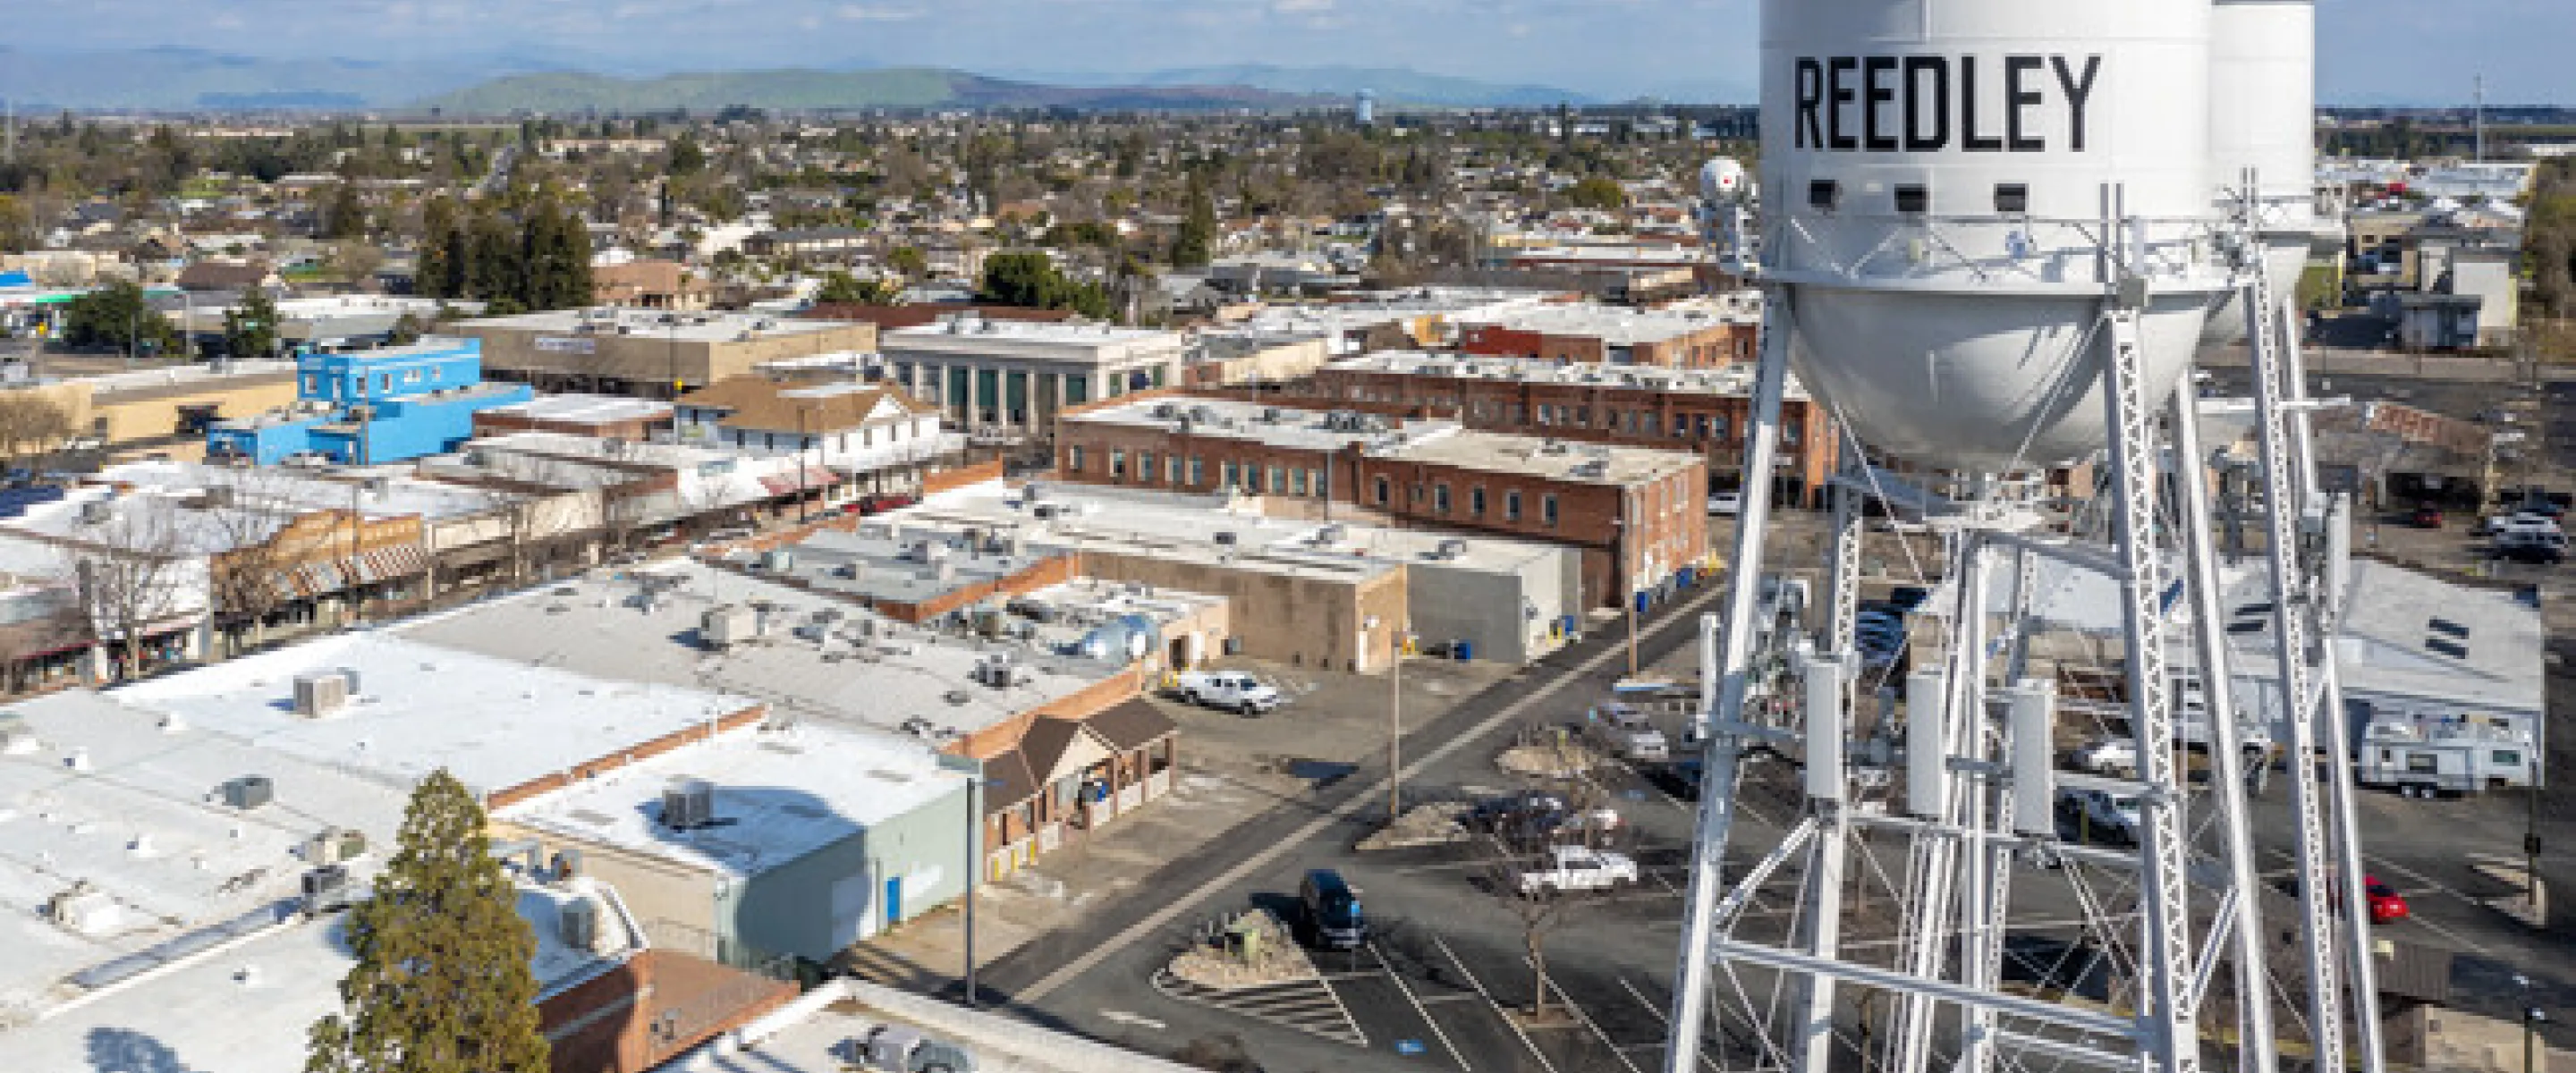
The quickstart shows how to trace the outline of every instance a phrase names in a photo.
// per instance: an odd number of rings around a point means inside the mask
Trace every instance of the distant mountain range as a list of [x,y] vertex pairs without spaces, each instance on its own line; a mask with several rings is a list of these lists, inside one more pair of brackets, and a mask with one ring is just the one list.
[[505,77],[417,102],[415,106],[457,114],[636,112],[680,109],[707,112],[735,105],[777,110],[1067,107],[1088,110],[1200,110],[1234,108],[1288,108],[1314,104],[1316,99],[1249,86],[1189,84],[1068,86],[1004,80],[944,68],[885,68],[853,71],[800,69],[676,74],[638,79],[578,73],[541,73]]
[[1364,89],[1374,91],[1381,105],[1394,106],[1542,108],[1567,103],[1579,106],[1598,103],[1597,97],[1552,86],[1528,84],[1500,84],[1460,77],[1426,74],[1403,69],[1338,66],[1298,67],[1252,64],[1171,69],[1130,76],[1089,74],[1029,75],[1033,79],[1078,85],[1131,84],[1150,86],[1193,85],[1241,86],[1297,95],[1350,96]]
[[1547,107],[1596,103],[1592,96],[1543,85],[1505,84],[1386,68],[1247,65],[1182,68],[1134,74],[1008,72],[1005,78],[934,67],[755,70],[622,76],[595,72],[616,66],[579,57],[447,56],[382,61],[331,57],[265,58],[181,48],[42,54],[0,46],[0,91],[23,116],[55,111],[184,111],[443,110],[450,113],[717,110],[733,104],[780,110],[895,108],[1059,107],[1104,110],[1334,107],[1362,88],[1373,90],[1384,107]]

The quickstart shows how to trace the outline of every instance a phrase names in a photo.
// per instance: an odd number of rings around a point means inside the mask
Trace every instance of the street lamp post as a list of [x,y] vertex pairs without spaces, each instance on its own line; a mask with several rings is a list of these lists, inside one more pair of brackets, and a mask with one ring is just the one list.
[[1401,736],[1402,732],[1401,705],[1402,698],[1401,673],[1403,651],[1409,632],[1371,615],[1363,625],[1372,630],[1385,626],[1389,659],[1389,823],[1393,825],[1401,816]]
[[966,868],[964,881],[962,994],[965,1005],[972,1009],[978,1004],[978,988],[976,982],[977,959],[975,953],[975,905],[977,882],[982,865],[980,838],[982,829],[979,790],[992,783],[984,777],[982,761],[976,758],[943,754],[936,758],[940,769],[966,775],[964,846]]
[[2523,1038],[2523,1073],[2536,1073],[2536,1037],[2538,1026],[2546,1021],[2546,1014],[2532,998],[2532,982],[2527,975],[2516,974],[2513,979],[2519,989],[2522,1006]]

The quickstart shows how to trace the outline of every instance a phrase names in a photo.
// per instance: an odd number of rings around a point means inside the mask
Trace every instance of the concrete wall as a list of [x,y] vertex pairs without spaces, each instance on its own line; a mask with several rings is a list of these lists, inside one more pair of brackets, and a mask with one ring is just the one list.
[[1579,614],[1578,594],[1580,559],[1573,551],[1552,549],[1524,560],[1514,572],[1418,558],[1408,562],[1408,603],[1413,630],[1423,643],[1463,640],[1470,642],[1475,659],[1514,664],[1526,662],[1545,652],[1549,628],[1564,616]]
[[1385,665],[1384,641],[1363,641],[1360,625],[1373,615],[1383,622],[1402,623],[1408,611],[1406,576],[1402,568],[1373,577],[1355,568],[1348,577],[1294,576],[1111,551],[1087,550],[1082,558],[1085,572],[1105,580],[1130,581],[1221,596],[1229,600],[1232,626],[1246,656],[1320,670],[1376,672]]
[[[736,883],[717,895],[718,932],[763,954],[787,954],[824,962],[849,945],[960,897],[970,862],[980,859],[980,842],[966,812],[965,788],[961,777],[951,789],[916,809]],[[887,904],[888,882],[900,883],[900,905]]]

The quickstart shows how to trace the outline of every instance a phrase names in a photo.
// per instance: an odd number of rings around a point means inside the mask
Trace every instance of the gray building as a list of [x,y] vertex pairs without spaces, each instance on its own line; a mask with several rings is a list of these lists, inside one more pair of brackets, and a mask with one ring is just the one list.
[[893,379],[916,397],[938,405],[951,425],[968,431],[1012,438],[1051,439],[1055,416],[1066,408],[1180,383],[1187,342],[1176,332],[1084,324],[999,321],[962,313],[935,324],[883,333],[877,341]]

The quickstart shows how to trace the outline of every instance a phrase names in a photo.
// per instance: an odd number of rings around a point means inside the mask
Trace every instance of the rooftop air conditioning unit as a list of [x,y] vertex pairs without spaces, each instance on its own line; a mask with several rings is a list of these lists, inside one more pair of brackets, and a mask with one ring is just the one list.
[[1451,538],[1442,540],[1438,546],[1437,557],[1443,560],[1453,560],[1463,557],[1467,551],[1468,545],[1464,539]]
[[293,680],[293,705],[295,714],[313,718],[327,716],[346,706],[352,690],[350,681],[345,672],[336,670],[324,672],[312,672],[296,675]]
[[1219,531],[1214,534],[1214,542],[1221,546],[1233,546],[1238,544],[1239,536],[1235,531]]
[[659,821],[664,828],[677,831],[688,831],[710,826],[714,823],[714,784],[707,780],[691,777],[678,777],[670,780],[663,791]]
[[222,785],[222,797],[227,806],[241,810],[256,809],[272,802],[274,794],[274,781],[267,776],[249,775],[229,780]]
[[109,500],[88,500],[80,506],[79,519],[82,524],[95,525],[104,524],[112,520],[114,515],[113,505]]
[[595,952],[600,942],[600,907],[598,902],[586,895],[571,898],[560,904],[557,923],[558,939],[566,949],[583,953]]

